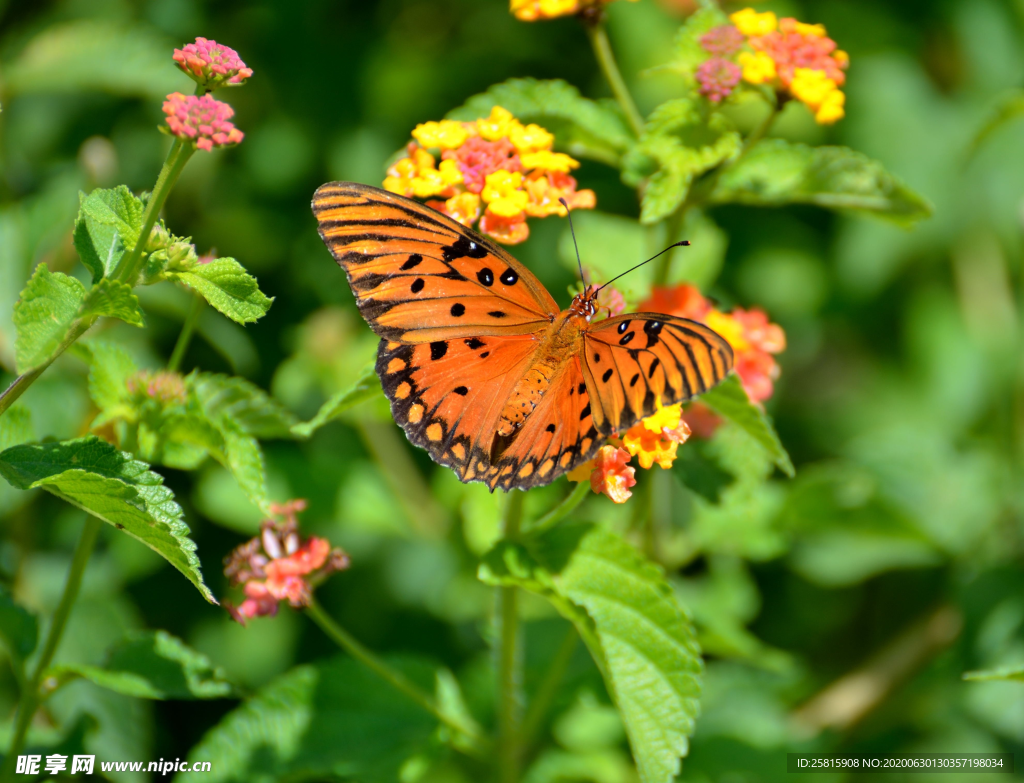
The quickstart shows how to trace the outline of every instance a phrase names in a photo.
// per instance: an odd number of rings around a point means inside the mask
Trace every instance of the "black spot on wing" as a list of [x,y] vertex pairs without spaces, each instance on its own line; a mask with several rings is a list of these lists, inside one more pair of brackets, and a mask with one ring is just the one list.
[[442,358],[446,355],[448,348],[448,343],[445,341],[430,342],[431,359],[436,361]]
[[490,316],[498,319],[505,318],[507,314],[502,311],[491,311],[487,314]]
[[450,307],[450,312],[453,317],[461,317],[465,312],[465,306],[461,303],[455,303]]
[[409,270],[414,268],[423,262],[423,256],[419,254],[412,254],[400,267],[401,270]]
[[619,341],[619,345],[624,346],[631,342],[635,335],[635,332],[629,332],[622,337]]
[[499,278],[502,283],[509,286],[513,285],[518,281],[519,277],[517,273],[512,268],[507,268]]
[[452,245],[444,247],[442,250],[444,261],[450,263],[458,258],[467,257],[479,259],[486,256],[489,252],[480,244],[475,242],[464,236],[460,236]]
[[491,269],[484,267],[477,272],[477,277],[480,283],[489,287],[493,285],[494,279],[494,275]]
[[483,341],[478,338],[474,337],[474,338],[465,339],[465,343],[470,349],[475,350],[486,345]]
[[468,388],[465,386],[458,386],[453,389],[453,392],[461,396],[466,396],[468,393]]
[[417,278],[411,285],[410,289],[414,294],[419,292],[423,289],[425,285],[425,281],[421,278]]
[[602,376],[602,381],[606,383],[610,379],[613,374],[614,370],[610,367]]

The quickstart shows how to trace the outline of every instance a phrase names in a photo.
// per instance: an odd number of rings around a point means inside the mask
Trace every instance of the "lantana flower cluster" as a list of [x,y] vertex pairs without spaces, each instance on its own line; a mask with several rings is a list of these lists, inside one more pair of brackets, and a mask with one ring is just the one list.
[[849,56],[836,45],[821,24],[808,24],[786,17],[780,19],[772,12],[759,13],[750,7],[729,15],[732,24],[719,26],[706,33],[700,40],[702,48],[712,56],[699,66],[696,73],[699,91],[715,104],[729,95],[741,81],[754,85],[767,85],[775,89],[781,98],[795,98],[808,106],[819,124],[832,124],[844,116],[845,95],[840,88],[845,82],[845,72],[849,64]]
[[510,0],[510,10],[516,18],[522,21],[534,21],[550,19],[563,16],[578,14],[599,9],[615,0]]
[[[617,503],[624,503],[631,495],[631,488],[636,484],[635,469],[630,463],[635,456],[641,468],[649,469],[656,465],[664,469],[670,469],[677,456],[678,447],[693,434],[703,437],[711,437],[721,420],[707,407],[697,400],[683,409],[682,403],[662,407],[659,401],[657,411],[602,447],[597,457],[570,472],[569,479],[577,482],[589,480],[594,492],[604,494]],[[733,349],[735,370],[750,400],[759,405],[771,397],[780,371],[774,356],[785,349],[786,337],[781,327],[771,322],[765,312],[759,308],[745,309],[737,307],[727,313],[718,309],[693,285],[681,284],[673,287],[656,287],[649,298],[638,306],[638,311],[663,313],[698,321],[707,325],[727,340]]]
[[275,616],[281,601],[287,601],[293,607],[309,606],[313,586],[331,573],[346,569],[350,563],[348,555],[339,548],[333,548],[326,539],[314,536],[303,539],[299,536],[297,515],[306,508],[306,500],[298,499],[270,506],[271,518],[262,522],[260,535],[233,550],[225,560],[225,574],[234,586],[242,586],[246,597],[238,607],[226,601],[225,606],[234,619],[244,625],[248,620],[261,616]]
[[185,95],[179,92],[169,94],[162,106],[167,124],[160,129],[180,139],[190,141],[197,149],[211,151],[216,147],[232,146],[241,142],[245,135],[230,121],[235,112],[227,103],[215,99],[207,93],[220,87],[243,84],[253,73],[238,56],[235,50],[199,36],[193,43],[174,50],[173,61],[198,84],[200,95]]
[[527,217],[543,217],[564,212],[558,199],[564,198],[571,209],[595,207],[596,199],[592,190],[577,190],[577,182],[569,173],[580,164],[567,154],[552,151],[554,136],[539,125],[522,123],[503,107],[495,106],[488,117],[469,122],[445,120],[420,124],[414,130],[406,154],[392,165],[383,184],[385,189],[404,196],[425,199],[428,205],[471,228],[479,219],[479,230],[505,244],[518,244],[529,236]]
[[141,402],[147,399],[156,401],[162,405],[183,404],[187,401],[187,393],[183,378],[179,373],[168,371],[159,371],[141,370],[128,377],[125,383],[128,393]]

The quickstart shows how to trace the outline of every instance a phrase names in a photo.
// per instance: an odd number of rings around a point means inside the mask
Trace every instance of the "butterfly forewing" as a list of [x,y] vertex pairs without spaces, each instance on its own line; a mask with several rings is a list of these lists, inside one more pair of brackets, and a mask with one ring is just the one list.
[[661,314],[633,313],[598,322],[585,332],[585,354],[583,358],[583,371],[593,402],[595,427],[604,435],[616,434],[656,412],[658,404],[669,405],[692,399],[723,380],[733,368],[733,352],[727,341],[711,329],[697,322]]
[[559,308],[539,281],[509,254],[475,232],[424,205],[377,188],[350,183],[331,182],[318,188],[312,203],[321,237],[346,272],[363,316],[378,335],[389,340],[420,343],[485,335],[526,334],[544,329]]

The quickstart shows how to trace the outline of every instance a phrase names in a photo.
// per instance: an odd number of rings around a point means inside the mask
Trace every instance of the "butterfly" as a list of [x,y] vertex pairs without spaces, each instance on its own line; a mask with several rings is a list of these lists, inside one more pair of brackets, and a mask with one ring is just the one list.
[[318,188],[311,203],[321,237],[346,274],[362,315],[381,340],[375,366],[395,419],[413,443],[426,449],[434,461],[453,469],[462,482],[478,481],[507,490],[544,485],[593,457],[606,439],[656,412],[657,407],[691,399],[719,383],[733,368],[733,352],[726,340],[701,323],[658,313],[631,313],[592,322],[597,310],[597,286],[587,286],[564,311],[529,269],[481,235],[419,202],[367,185],[333,181]]

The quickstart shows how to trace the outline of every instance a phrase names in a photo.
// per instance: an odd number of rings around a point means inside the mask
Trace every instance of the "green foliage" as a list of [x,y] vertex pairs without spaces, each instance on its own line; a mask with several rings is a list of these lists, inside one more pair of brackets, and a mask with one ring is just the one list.
[[305,438],[310,437],[316,430],[339,417],[345,412],[359,404],[378,395],[380,391],[380,384],[375,371],[375,363],[366,367],[359,378],[351,388],[338,392],[323,404],[311,420],[293,425],[291,431],[296,437]]
[[165,273],[166,279],[184,284],[193,290],[220,312],[240,324],[254,322],[267,313],[273,301],[259,290],[256,279],[247,273],[242,265],[233,258],[219,258],[207,263],[195,263],[183,269],[168,269]]
[[125,252],[137,243],[142,227],[145,204],[123,185],[112,189],[97,188],[87,195],[80,193],[80,207],[73,234],[75,247],[83,263],[92,273],[94,283],[112,274]]
[[810,147],[776,138],[759,142],[738,162],[724,171],[711,195],[712,203],[738,203],[761,206],[776,206],[792,203],[806,203],[832,209],[864,211],[908,226],[930,216],[933,210],[928,201],[908,187],[877,162],[858,152],[842,147]]
[[519,586],[546,597],[577,628],[589,648],[622,715],[643,783],[669,783],[679,770],[679,757],[685,755],[697,712],[702,664],[690,622],[675,600],[660,570],[615,535],[596,526],[567,524],[519,543],[503,542],[485,556],[479,577],[489,584]]
[[558,146],[573,156],[592,159],[614,166],[633,140],[628,124],[616,103],[608,99],[594,100],[582,97],[577,89],[561,80],[511,79],[468,99],[465,104],[449,113],[448,118],[465,121],[488,116],[493,106],[501,105],[524,123],[538,123],[556,135]]
[[65,664],[54,667],[46,675],[54,678],[62,685],[76,678],[85,679],[103,688],[132,697],[148,699],[210,699],[230,697],[234,691],[223,670],[211,664],[207,657],[191,649],[180,640],[163,631],[133,633],[111,649],[103,666]]
[[[190,755],[189,760],[212,762],[211,780],[260,783],[285,779],[297,781],[342,777],[383,783],[396,780],[405,760],[426,747],[436,725],[433,719],[405,696],[384,685],[377,676],[352,659],[337,658],[295,668],[278,678],[227,716],[203,738]],[[428,689],[432,686],[433,667],[419,660],[408,659],[390,661],[406,677]]]
[[5,588],[0,588],[0,639],[11,658],[20,666],[35,650],[38,642],[39,624],[37,616],[16,602]]
[[708,52],[700,45],[700,38],[712,28],[729,23],[728,17],[717,5],[706,3],[687,18],[684,24],[680,27],[675,39],[676,59],[672,66],[672,70],[678,70],[690,84],[694,83],[694,75],[698,66],[708,58]]
[[40,487],[127,533],[157,552],[188,578],[209,602],[217,603],[203,581],[194,542],[188,537],[189,529],[182,519],[182,511],[159,475],[149,470],[147,465],[97,438],[91,436],[65,442],[17,446],[0,451],[0,474],[14,487],[24,490]]
[[782,444],[771,422],[763,410],[751,402],[744,389],[738,375],[733,373],[715,387],[700,397],[701,401],[717,413],[735,423],[754,438],[756,442],[762,446],[775,464],[788,476],[793,476],[795,471],[789,456]]
[[132,325],[140,327],[144,326],[144,318],[139,301],[128,285],[114,280],[102,279],[91,288],[86,295],[79,314],[80,318],[89,318],[105,316],[118,318]]
[[45,264],[39,264],[15,306],[14,321],[17,331],[16,346],[17,368],[19,373],[25,373],[48,362],[55,354],[67,335],[86,297],[86,289],[78,280],[61,273],[51,273]]
[[963,679],[969,681],[1020,681],[1024,682],[1024,665],[1014,665],[988,670],[969,671],[963,674]]

